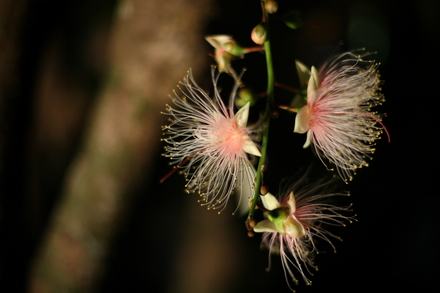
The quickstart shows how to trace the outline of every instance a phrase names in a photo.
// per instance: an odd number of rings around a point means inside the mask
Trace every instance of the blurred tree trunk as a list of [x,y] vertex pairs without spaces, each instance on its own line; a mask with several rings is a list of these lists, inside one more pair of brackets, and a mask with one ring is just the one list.
[[116,10],[114,26],[110,34],[110,68],[93,110],[83,145],[67,174],[62,194],[54,210],[41,246],[34,260],[29,281],[30,292],[94,292],[103,272],[103,261],[108,254],[109,245],[124,222],[124,216],[129,212],[134,190],[151,171],[152,156],[156,154],[159,145],[160,125],[164,123],[160,113],[177,81],[182,79],[189,67],[198,68],[205,64],[207,59],[203,47],[202,33],[211,1],[202,0],[190,1],[179,0],[157,1],[131,0],[121,0]]
[[[0,240],[0,284],[5,288],[11,281],[23,276],[29,254],[25,233],[21,232],[25,222],[21,216],[22,197],[20,197],[20,185],[15,184],[15,178],[22,176],[23,158],[15,154],[24,149],[22,145],[26,138],[27,119],[21,119],[14,114],[20,111],[28,118],[29,110],[26,99],[21,99],[23,94],[28,90],[23,86],[20,68],[20,62],[25,50],[22,41],[26,24],[26,18],[28,7],[28,0],[10,1],[0,1]],[[24,284],[15,284],[14,289],[18,292],[24,288]],[[19,246],[20,254],[13,251]]]
[[[5,162],[5,153],[7,150],[8,140],[11,136],[9,125],[12,119],[11,108],[17,107],[17,97],[20,92],[20,74],[18,66],[19,60],[22,53],[21,39],[23,33],[22,31],[25,24],[25,18],[27,6],[27,0],[18,0],[16,1],[0,1],[0,157],[2,161],[0,165],[0,175],[3,175]],[[0,209],[0,218],[2,212]]]
[[[9,114],[7,109],[13,101],[13,97],[17,96],[20,90],[19,85],[19,75],[18,64],[21,53],[21,39],[27,5],[27,0],[19,0],[15,1],[0,1],[0,123],[1,127],[0,144],[0,155],[3,156],[5,142],[4,140],[7,135],[6,122]],[[2,171],[3,164],[0,164],[0,175]]]

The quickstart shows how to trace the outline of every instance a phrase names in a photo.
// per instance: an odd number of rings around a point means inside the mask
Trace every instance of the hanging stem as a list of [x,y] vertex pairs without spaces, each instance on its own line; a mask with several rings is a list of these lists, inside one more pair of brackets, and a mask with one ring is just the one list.
[[[249,222],[253,219],[254,215],[255,208],[260,198],[260,190],[262,175],[263,168],[266,156],[268,142],[270,119],[271,106],[274,102],[274,88],[275,82],[272,59],[270,41],[270,34],[269,19],[268,14],[265,10],[263,5],[263,18],[266,22],[266,28],[268,37],[264,44],[267,68],[268,79],[267,92],[267,100],[266,107],[264,115],[264,126],[262,142],[261,153],[256,174],[255,185],[255,191],[254,196],[248,215],[246,222],[246,225],[249,231],[250,229]],[[261,1],[265,4],[266,0]]]

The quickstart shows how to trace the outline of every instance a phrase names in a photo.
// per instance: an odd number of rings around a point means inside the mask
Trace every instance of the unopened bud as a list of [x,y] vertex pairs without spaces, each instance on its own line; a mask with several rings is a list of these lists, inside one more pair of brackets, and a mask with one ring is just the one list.
[[265,185],[261,185],[263,186],[260,186],[260,194],[264,196],[265,195],[268,193],[267,187]]
[[228,41],[225,45],[224,43],[224,50],[230,54],[234,56],[242,56],[244,53],[244,48],[240,46],[234,41],[233,40],[229,42]]
[[245,87],[243,88],[241,88],[238,93],[238,97],[235,101],[236,106],[241,107],[242,107],[248,103],[250,103],[250,106],[253,106],[256,102],[256,100],[253,93],[249,88]]
[[[215,49],[215,59],[218,65],[218,70],[221,72],[229,72],[230,68],[230,64],[236,56],[241,56],[244,49],[237,45],[235,41],[231,36],[227,35],[212,35],[204,37]],[[235,47],[241,48],[240,52],[237,53],[238,49]]]
[[209,35],[204,38],[216,49],[223,48],[225,44],[229,42],[234,41],[231,35]]
[[273,14],[277,12],[278,6],[278,5],[277,1],[273,0],[267,0],[265,4],[264,5],[265,9],[269,14]]
[[266,41],[267,37],[267,32],[264,24],[262,23],[258,25],[252,30],[251,37],[251,39],[257,44],[261,45],[262,44]]

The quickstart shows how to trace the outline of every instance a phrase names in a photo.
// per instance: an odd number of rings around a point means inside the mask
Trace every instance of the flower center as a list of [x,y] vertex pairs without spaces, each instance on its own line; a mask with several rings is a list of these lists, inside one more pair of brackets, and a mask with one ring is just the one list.
[[301,237],[305,235],[305,230],[303,226],[295,217],[292,213],[290,206],[283,206],[271,211],[268,215],[268,219],[275,224],[276,229],[279,234],[283,235],[287,235],[293,238],[297,238]]
[[234,120],[226,120],[226,119],[219,123],[218,128],[214,129],[213,133],[214,137],[213,138],[218,145],[218,150],[224,154],[230,156],[235,156],[242,152],[243,152],[244,142],[243,136],[247,133],[242,129],[239,128]]

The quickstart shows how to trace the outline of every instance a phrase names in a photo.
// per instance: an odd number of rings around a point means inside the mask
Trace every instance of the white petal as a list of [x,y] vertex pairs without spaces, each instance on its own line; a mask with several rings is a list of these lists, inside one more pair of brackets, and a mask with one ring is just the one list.
[[211,36],[206,36],[205,38],[212,46],[216,48],[220,48],[224,46],[227,43],[232,40],[232,36],[228,35],[209,35]]
[[247,126],[247,122],[249,114],[250,102],[247,102],[235,115],[235,119],[239,128],[244,128]]
[[267,193],[267,194],[263,196],[264,195],[260,196],[260,197],[265,208],[271,211],[279,207],[280,206],[278,201],[275,196],[274,197],[271,193]]
[[307,133],[307,138],[305,144],[304,143],[303,148],[306,148],[311,144],[312,140],[312,132],[310,129]]
[[318,73],[315,67],[312,67],[311,73],[308,85],[307,92],[307,104],[309,105],[313,104],[316,100],[318,95],[317,88],[318,90],[319,78]]
[[293,192],[292,191],[289,195],[289,199],[288,203],[289,203],[291,209],[291,213],[294,213],[296,210],[296,200]]
[[217,62],[218,66],[218,70],[221,72],[229,72],[230,64],[232,60],[233,56],[229,53],[221,50],[216,50],[215,59]]
[[316,87],[318,86],[319,82],[319,75],[317,69],[313,66],[312,65],[311,71],[311,75],[313,76],[316,83]]
[[298,238],[304,236],[305,234],[305,230],[302,224],[294,217],[289,217],[284,223],[284,232],[289,236],[294,238]]
[[307,66],[305,65],[301,62],[297,60],[295,60],[298,76],[300,83],[300,87],[301,87],[306,84],[307,81],[310,77],[311,73]]
[[253,198],[254,194],[254,186],[255,174],[256,172],[253,166],[249,162],[241,171],[239,176],[237,176],[237,191],[234,193],[237,195],[237,199],[239,203],[238,210],[238,215],[243,216],[248,213],[249,209],[249,199]]
[[[241,128],[245,128],[247,124],[248,116],[249,114],[250,102],[247,102],[235,115],[235,119],[238,127]],[[244,143],[244,148],[243,146],[244,151],[250,154],[260,157],[261,153],[255,144],[248,135],[247,135],[243,137]]]
[[294,132],[302,134],[309,130],[309,108],[307,105],[300,109],[300,110],[296,115],[295,121]]
[[250,137],[246,135],[247,136],[243,137],[244,143],[243,149],[245,152],[255,156],[261,157],[261,153],[254,142],[250,139]]
[[257,223],[257,224],[253,229],[254,231],[258,233],[267,232],[277,232],[275,225],[275,224],[268,220],[264,220],[262,221]]

